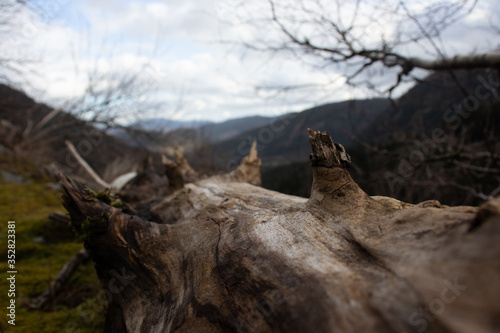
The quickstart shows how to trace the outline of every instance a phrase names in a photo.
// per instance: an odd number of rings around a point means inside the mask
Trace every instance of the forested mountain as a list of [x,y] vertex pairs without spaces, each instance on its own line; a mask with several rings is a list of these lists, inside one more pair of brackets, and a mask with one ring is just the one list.
[[116,138],[90,124],[79,119],[63,110],[57,110],[47,105],[38,103],[21,91],[0,84],[0,143],[4,149],[17,152],[29,157],[33,162],[45,167],[54,167],[72,174],[88,178],[87,174],[70,154],[65,144],[66,139],[71,142],[94,170],[109,182],[120,174],[130,171],[138,165],[148,154],[145,150],[134,147],[127,142]]
[[[335,142],[341,143],[352,156],[353,164],[351,173],[358,183],[372,195],[388,195],[412,202],[435,198],[450,204],[478,203],[497,187],[496,154],[500,122],[499,115],[498,75],[494,72],[477,71],[456,71],[452,80],[447,72],[432,74],[393,103],[386,99],[353,100],[322,105],[297,113],[291,113],[273,118],[256,116],[230,120],[222,123],[198,124],[193,128],[179,128],[166,132],[135,130],[135,134],[115,138],[62,111],[56,112],[47,105],[37,103],[23,93],[2,85],[0,89],[0,116],[2,120],[2,145],[10,149],[26,150],[48,163],[53,162],[60,166],[68,166],[68,153],[63,141],[68,140],[80,148],[93,168],[108,178],[135,168],[149,154],[154,155],[158,166],[159,154],[171,154],[171,148],[181,146],[191,163],[198,169],[210,173],[229,171],[248,153],[251,143],[255,140],[262,163],[264,187],[291,194],[308,196],[312,179],[308,166],[309,144],[305,135],[308,127],[329,132]],[[70,168],[77,174],[84,174],[74,162]]]
[[231,161],[236,161],[242,158],[248,151],[253,141],[257,141],[258,150],[264,166],[272,166],[283,165],[307,160],[310,149],[308,141],[304,135],[308,128],[319,128],[330,133],[334,141],[342,144],[346,147],[352,147],[356,142],[352,139],[371,124],[389,105],[389,101],[384,99],[371,99],[367,100],[357,100],[334,103],[318,106],[299,113],[290,113],[274,119],[269,119],[265,125],[246,131],[228,140],[213,144],[212,151],[214,155],[221,164]]
[[[352,175],[369,194],[394,196],[410,202],[417,202],[430,199],[438,199],[447,204],[476,204],[484,200],[499,185],[498,164],[498,150],[500,117],[497,111],[500,107],[498,74],[493,71],[456,71],[451,79],[448,72],[433,73],[380,113],[366,125],[355,131],[358,140],[346,142],[353,160]],[[293,194],[308,196],[312,179],[304,157],[304,161],[289,166],[282,165],[271,168],[264,168],[263,186]],[[334,141],[342,142],[335,132],[331,132]]]

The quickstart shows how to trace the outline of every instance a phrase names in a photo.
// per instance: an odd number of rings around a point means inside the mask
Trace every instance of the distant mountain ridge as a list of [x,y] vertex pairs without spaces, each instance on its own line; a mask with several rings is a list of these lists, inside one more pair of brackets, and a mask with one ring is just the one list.
[[236,137],[242,133],[252,129],[261,127],[265,126],[275,119],[277,117],[252,116],[247,117],[232,119],[219,123],[213,123],[204,125],[200,127],[204,137],[212,143],[216,143]]
[[150,119],[139,120],[129,125],[130,128],[138,130],[160,132],[164,133],[170,131],[181,128],[198,128],[212,123],[210,121],[198,120],[185,121],[183,120],[174,120],[166,118],[148,118]]
[[296,162],[307,161],[310,151],[310,146],[306,134],[308,128],[316,129],[329,132],[335,142],[339,142],[348,148],[354,145],[353,135],[357,135],[370,126],[374,120],[389,107],[389,100],[382,98],[378,99],[354,100],[327,104],[315,107],[298,113],[288,114],[275,118],[266,118],[263,125],[242,132],[238,135],[226,140],[214,143],[211,150],[221,165],[230,161],[240,161],[253,141],[257,141],[259,153],[264,167],[274,165],[284,165]]
[[228,164],[233,164],[239,162],[245,154],[253,141],[257,141],[259,155],[262,159],[264,167],[291,164],[291,163],[307,161],[310,150],[307,134],[307,127],[329,132],[335,141],[341,143],[348,149],[355,144],[355,137],[370,127],[375,119],[379,117],[390,105],[389,100],[382,98],[355,100],[331,103],[314,107],[301,112],[285,114],[277,117],[253,116],[228,120],[220,123],[199,124],[177,123],[185,125],[163,133],[156,133],[152,138],[150,135],[151,144],[162,146],[182,146],[195,165],[199,162],[199,157],[210,153],[216,168],[226,168]]
[[200,134],[203,138],[203,140],[207,140],[212,143],[220,142],[229,139],[242,133],[248,130],[266,125],[276,117],[253,116],[247,116],[249,117],[244,117],[227,120],[222,122],[200,121],[193,121],[173,120],[166,118],[155,118],[142,120],[135,122],[127,127],[135,130],[139,130],[149,132],[153,131],[154,132],[166,133],[174,131],[184,132],[187,129],[192,129],[199,130]]

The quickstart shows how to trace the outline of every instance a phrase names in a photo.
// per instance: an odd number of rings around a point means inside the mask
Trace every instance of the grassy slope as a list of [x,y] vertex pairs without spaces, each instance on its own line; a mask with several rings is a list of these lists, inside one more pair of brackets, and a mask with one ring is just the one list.
[[[55,211],[64,211],[59,194],[45,185],[51,181],[39,174],[34,166],[26,162],[0,156],[0,170],[6,170],[22,175],[32,182],[28,184],[5,183],[0,176],[0,272],[4,272],[0,281],[0,302],[2,310],[0,314],[0,331],[11,332],[103,332],[104,310],[103,302],[95,296],[101,288],[91,261],[88,261],[77,270],[63,291],[52,303],[47,310],[29,310],[25,305],[29,300],[43,292],[68,259],[82,248],[82,244],[69,229],[48,220],[46,216]],[[9,300],[7,296],[8,287],[6,278],[7,264],[7,223],[10,219],[16,221],[16,296],[16,326],[14,327],[7,323],[6,310]],[[46,241],[41,244],[34,243],[33,239],[42,235]]]

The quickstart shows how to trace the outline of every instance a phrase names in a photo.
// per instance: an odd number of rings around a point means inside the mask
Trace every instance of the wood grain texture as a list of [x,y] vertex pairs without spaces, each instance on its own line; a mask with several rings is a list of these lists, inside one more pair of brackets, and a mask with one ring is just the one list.
[[92,216],[96,222],[84,245],[92,251],[96,269],[104,288],[109,290],[106,332],[465,332],[496,332],[500,327],[500,260],[500,199],[495,199],[480,207],[445,207],[434,201],[413,205],[390,198],[369,196],[360,189],[347,172],[350,159],[341,146],[333,143],[327,133],[308,131],[312,147],[311,161],[314,177],[311,199],[305,199],[269,191],[248,183],[258,181],[259,159],[255,154],[245,160],[240,171],[187,184],[152,208],[163,223],[152,223],[124,213],[89,196],[81,185],[61,175],[65,203],[75,225]]

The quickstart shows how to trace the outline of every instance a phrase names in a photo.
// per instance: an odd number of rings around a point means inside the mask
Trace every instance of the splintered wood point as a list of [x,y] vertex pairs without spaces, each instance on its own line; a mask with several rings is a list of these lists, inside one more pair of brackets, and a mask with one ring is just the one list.
[[251,162],[257,161],[258,157],[257,146],[257,142],[255,139],[252,144],[250,152],[248,156],[248,161]]
[[249,183],[253,185],[260,186],[261,184],[261,175],[260,168],[262,163],[260,158],[258,156],[257,146],[257,142],[255,140],[252,145],[248,155],[243,157],[241,163],[232,171],[227,174],[223,175],[219,178],[226,182],[242,182]]
[[311,146],[312,152],[310,156],[311,165],[313,172],[313,182],[311,190],[311,196],[308,203],[309,205],[320,206],[339,215],[356,214],[361,213],[369,203],[370,199],[366,193],[353,181],[348,171],[351,161],[351,159],[341,144],[335,143],[327,132],[314,131],[308,128],[308,135]]
[[314,131],[308,128],[308,135],[312,150],[312,154],[310,155],[311,165],[312,167],[321,166],[333,168],[334,167],[339,167],[348,168],[351,163],[351,158],[346,152],[344,147],[338,143],[334,143],[328,132]]

